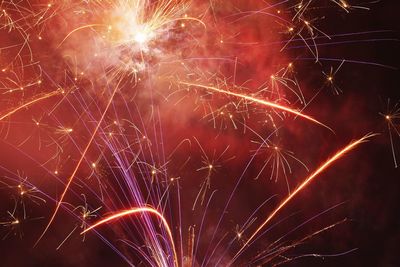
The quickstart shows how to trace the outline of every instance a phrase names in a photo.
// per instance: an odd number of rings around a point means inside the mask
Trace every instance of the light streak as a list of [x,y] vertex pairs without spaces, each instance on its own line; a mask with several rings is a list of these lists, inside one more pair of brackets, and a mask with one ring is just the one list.
[[85,25],[77,28],[68,33],[64,38],[59,44],[57,47],[58,48],[60,48],[67,39],[74,33],[83,29],[97,27],[109,27],[108,25],[100,24],[92,24],[88,25]]
[[43,95],[32,100],[23,104],[0,116],[0,121],[1,121],[17,112],[22,109],[30,106],[42,100],[58,95],[62,94],[65,92],[62,90],[57,90]]
[[88,143],[83,151],[81,156],[74,170],[69,178],[67,183],[62,194],[61,195],[59,200],[56,205],[56,207],[49,221],[44,230],[38,239],[35,244],[35,246],[38,244],[45,234],[51,225],[55,218],[59,209],[68,190],[76,174],[86,155],[86,154],[90,147],[100,127],[100,126],[104,119],[107,112],[113,101],[115,95],[119,88],[119,86],[121,82],[121,80],[120,79],[112,93],[106,107],[93,132]]
[[248,239],[240,249],[235,255],[231,262],[233,263],[248,245],[255,237],[275,216],[279,211],[283,208],[300,192],[310,184],[313,179],[326,170],[336,161],[342,157],[348,152],[352,150],[361,144],[368,141],[372,137],[377,134],[368,134],[357,140],[352,142],[348,145],[339,151],[333,156],[326,161],[317,169],[310,175],[290,194],[276,207],[264,221],[255,231]]
[[82,234],[80,235],[84,234],[89,231],[108,222],[116,220],[124,217],[127,216],[139,213],[150,213],[156,215],[162,222],[168,234],[170,241],[172,245],[174,256],[174,262],[178,267],[178,260],[174,241],[172,233],[169,225],[167,221],[161,213],[155,209],[150,207],[142,207],[138,208],[134,208],[126,210],[124,210],[115,214],[109,216],[97,222],[80,233]]
[[237,93],[221,89],[216,87],[199,84],[193,83],[183,82],[179,82],[179,83],[184,85],[202,88],[212,91],[229,95],[244,99],[273,108],[288,112],[295,115],[303,118],[328,129],[333,132],[334,132],[330,127],[309,116],[302,113],[293,109],[265,100],[257,98],[247,95]]

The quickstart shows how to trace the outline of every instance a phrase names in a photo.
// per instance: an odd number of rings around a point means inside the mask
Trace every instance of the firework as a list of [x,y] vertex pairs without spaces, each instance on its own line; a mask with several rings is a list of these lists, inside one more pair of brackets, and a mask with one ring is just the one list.
[[[299,224],[286,226],[292,215],[285,217],[284,208],[319,176],[345,155],[377,134],[369,134],[348,144],[310,173],[309,165],[320,161],[320,156],[336,146],[338,136],[354,134],[355,123],[350,134],[345,126],[344,111],[329,106],[345,92],[339,78],[350,64],[385,66],[376,62],[327,57],[323,47],[362,41],[384,41],[386,38],[356,39],[388,32],[378,31],[333,34],[322,27],[322,19],[335,12],[346,14],[369,9],[346,1],[329,0],[322,4],[312,0],[271,2],[254,1],[126,0],[85,1],[67,0],[50,2],[31,0],[27,1],[0,1],[0,130],[2,151],[17,153],[21,160],[5,157],[0,163],[1,196],[8,200],[0,220],[4,241],[16,235],[22,240],[27,229],[42,227],[33,246],[39,251],[52,231],[63,234],[54,247],[59,251],[67,251],[71,243],[76,247],[91,242],[86,237],[94,234],[129,265],[164,266],[224,266],[266,264],[279,265],[305,257],[324,257],[321,253],[304,253],[297,256],[286,256],[296,247],[349,221],[345,219],[319,225],[317,230],[301,232],[301,228],[341,205],[336,204]],[[386,121],[393,160],[397,168],[395,137],[399,136],[398,126],[399,110],[389,105],[387,112],[381,113]],[[263,234],[278,225],[285,227],[285,234],[279,238]],[[265,208],[282,194],[281,200],[273,209]],[[300,236],[287,241],[282,240],[294,232]],[[332,255],[339,257],[356,250],[351,249]],[[273,220],[278,222],[267,229]]]

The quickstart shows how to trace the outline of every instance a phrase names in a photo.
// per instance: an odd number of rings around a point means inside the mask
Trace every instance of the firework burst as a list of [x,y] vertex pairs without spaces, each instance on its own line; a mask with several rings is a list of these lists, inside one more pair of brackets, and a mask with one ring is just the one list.
[[[42,227],[33,243],[36,250],[49,241],[52,231],[63,234],[53,247],[62,252],[72,244],[86,244],[93,232],[129,266],[237,266],[280,265],[308,257],[337,257],[353,252],[354,248],[334,254],[306,253],[290,256],[298,247],[350,221],[343,219],[321,224],[310,232],[302,228],[343,204],[336,203],[301,223],[292,221],[285,208],[310,189],[310,184],[361,144],[376,139],[376,134],[361,135],[376,128],[345,133],[359,138],[340,149],[324,162],[318,163],[332,150],[340,147],[336,135],[343,134],[339,115],[331,113],[325,96],[341,97],[344,91],[337,81],[349,63],[370,63],[324,57],[324,46],[343,44],[350,41],[338,41],[334,38],[350,38],[375,32],[341,34],[329,33],[320,25],[333,11],[345,15],[369,8],[344,1],[256,1],[122,0],[86,1],[68,0],[51,1],[0,1],[0,131],[3,149],[18,154],[22,161],[6,159],[0,161],[0,188],[11,204],[0,218],[0,226],[5,229],[4,240],[16,235],[23,239],[22,224],[41,223]],[[395,106],[384,113],[394,162],[397,168],[395,140],[398,135],[399,109]],[[286,233],[277,238],[265,234],[279,225]],[[294,233],[299,236],[289,240],[284,239]],[[60,226],[60,219],[65,219],[65,226]],[[40,218],[32,213],[39,209]],[[321,164],[312,170],[314,163]]]

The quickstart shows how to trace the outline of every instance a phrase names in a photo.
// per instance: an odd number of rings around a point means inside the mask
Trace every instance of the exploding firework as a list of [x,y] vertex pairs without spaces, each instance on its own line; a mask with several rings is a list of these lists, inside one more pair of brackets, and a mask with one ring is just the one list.
[[[85,245],[94,234],[129,266],[276,266],[309,257],[319,258],[345,255],[355,251],[353,246],[331,254],[296,252],[297,248],[349,222],[343,218],[315,223],[342,205],[330,202],[315,214],[289,214],[289,205],[315,188],[313,184],[363,143],[377,139],[376,128],[369,128],[360,132],[342,127],[339,115],[330,113],[330,97],[340,97],[344,89],[336,77],[351,63],[386,67],[375,63],[324,57],[324,47],[354,41],[358,36],[380,34],[385,32],[326,33],[320,22],[337,11],[344,15],[369,9],[363,5],[353,5],[345,1],[258,1],[121,0],[87,1],[67,0],[50,2],[32,0],[28,1],[0,1],[0,26],[0,119],[2,147],[22,160],[6,159],[0,161],[0,191],[11,198],[10,205],[0,219],[0,226],[5,228],[4,241],[14,236],[24,239],[23,229],[41,228],[32,244],[38,251],[44,243],[53,242],[52,233],[56,232],[57,240],[53,247],[61,252],[72,244]],[[399,109],[395,106],[384,113],[394,162],[397,168],[395,140],[398,135]],[[344,134],[346,140],[355,139],[344,147],[336,136]],[[331,157],[321,161],[335,150]]]

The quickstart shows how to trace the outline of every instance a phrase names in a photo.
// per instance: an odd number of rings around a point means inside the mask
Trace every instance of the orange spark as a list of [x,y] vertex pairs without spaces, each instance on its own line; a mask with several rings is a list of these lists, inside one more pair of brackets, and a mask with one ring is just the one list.
[[61,94],[65,91],[61,90],[58,90],[45,94],[19,106],[4,114],[5,115],[0,115],[0,121],[10,116],[20,110],[36,103],[40,101],[51,97],[57,95]]
[[239,255],[246,247],[265,226],[269,222],[273,219],[276,214],[284,207],[301,191],[310,184],[312,180],[324,171],[337,160],[344,156],[348,152],[352,150],[360,144],[369,141],[367,140],[377,134],[368,134],[363,137],[357,140],[352,142],[348,145],[342,149],[337,152],[336,154],[326,161],[317,169],[304,180],[300,185],[279,204],[270,214],[267,218],[256,230],[236,254],[231,263],[235,261]]
[[73,172],[69,178],[67,183],[62,194],[61,195],[60,200],[57,202],[56,207],[48,223],[43,232],[36,242],[35,247],[41,239],[45,234],[49,228],[55,218],[56,215],[71,184],[83,160],[93,141],[95,136],[99,129],[101,124],[104,119],[107,112],[112,102],[121,82],[121,80],[119,80],[109,100],[105,109],[92,134],[90,139],[82,153],[82,154]]
[[181,84],[185,84],[183,85],[198,87],[217,92],[237,97],[261,104],[269,107],[274,108],[291,113],[295,115],[303,118],[313,122],[326,128],[333,132],[334,132],[331,128],[315,119],[311,117],[293,109],[272,102],[257,98],[247,95],[237,93],[210,86],[199,84],[183,82],[178,82]]
[[126,210],[124,210],[115,214],[109,216],[99,221],[93,225],[81,232],[81,235],[105,223],[127,216],[139,213],[150,213],[156,215],[162,222],[167,232],[170,239],[171,244],[172,244],[174,255],[174,260],[176,264],[178,263],[177,256],[175,248],[175,245],[170,227],[167,221],[162,214],[155,209],[150,207],[143,207],[139,208],[134,208]]
[[109,27],[108,25],[100,24],[88,24],[90,25],[85,25],[77,28],[68,33],[64,38],[59,44],[57,47],[57,49],[62,46],[63,43],[74,33],[83,29],[98,27]]

